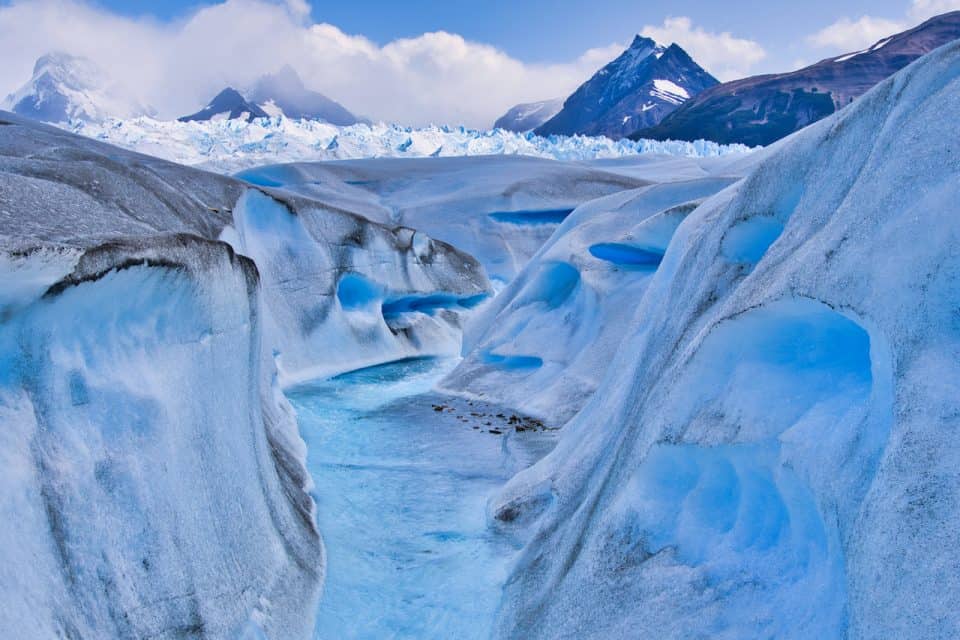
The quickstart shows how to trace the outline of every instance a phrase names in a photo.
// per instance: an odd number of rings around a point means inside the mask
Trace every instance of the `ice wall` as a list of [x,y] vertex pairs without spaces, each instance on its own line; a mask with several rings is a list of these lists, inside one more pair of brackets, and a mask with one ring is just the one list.
[[499,636],[528,638],[643,637],[670,638],[952,638],[960,633],[957,530],[960,514],[957,381],[960,377],[956,301],[960,292],[959,218],[953,213],[960,193],[957,124],[960,113],[960,42],[941,48],[881,84],[847,109],[781,142],[747,179],[701,205],[679,226],[638,304],[629,330],[596,394],[566,428],[559,445],[542,463],[518,475],[489,506],[493,524],[526,543],[502,599]]
[[234,210],[234,223],[221,234],[237,251],[254,259],[261,272],[268,328],[284,384],[413,356],[458,354],[460,347],[461,325],[466,314],[490,295],[490,285],[480,265],[471,257],[410,228],[396,227],[392,229],[302,201],[296,204],[251,188],[240,198]]
[[0,414],[3,475],[0,586],[4,598],[0,626],[20,638],[186,637],[229,638],[253,632],[284,638],[307,637],[322,578],[323,554],[303,465],[305,451],[289,405],[277,389],[272,360],[263,340],[257,268],[224,244],[182,235],[111,243],[87,250],[42,248],[3,259],[0,283]]
[[637,305],[661,261],[675,230],[700,201],[736,181],[731,177],[706,177],[628,190],[585,203],[576,209],[514,280],[471,321],[463,343],[464,360],[441,384],[448,391],[489,399],[535,414],[557,427],[571,418],[594,392],[630,326]]

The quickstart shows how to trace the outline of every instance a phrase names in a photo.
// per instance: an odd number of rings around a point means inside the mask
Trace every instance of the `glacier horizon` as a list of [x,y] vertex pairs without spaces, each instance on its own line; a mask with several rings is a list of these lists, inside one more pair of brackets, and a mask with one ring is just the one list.
[[738,144],[724,145],[704,140],[695,141],[615,140],[601,136],[538,136],[531,132],[519,133],[501,129],[482,130],[461,126],[437,125],[413,127],[387,122],[338,126],[317,120],[293,119],[278,115],[247,122],[243,119],[226,119],[192,122],[158,120],[147,116],[129,119],[109,118],[99,122],[76,120],[55,125],[74,133],[170,161],[224,173],[230,173],[262,165],[281,163],[393,157],[447,157],[489,155],[523,155],[564,161],[581,162],[655,154],[683,157],[715,157],[749,153],[757,149]]

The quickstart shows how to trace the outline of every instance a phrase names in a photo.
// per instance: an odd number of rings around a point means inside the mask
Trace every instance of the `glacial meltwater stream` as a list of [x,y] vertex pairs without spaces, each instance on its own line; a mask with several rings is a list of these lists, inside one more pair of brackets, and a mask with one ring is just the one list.
[[533,463],[552,447],[553,435],[540,431],[518,431],[509,424],[509,414],[477,403],[431,394],[433,385],[456,364],[453,360],[417,359],[361,370],[294,389],[288,395],[298,413],[301,433],[308,446],[308,467],[314,479],[319,525],[327,550],[327,576],[316,622],[316,639],[332,640],[351,638],[479,639],[487,637],[496,614],[500,591],[515,549],[487,527],[486,504],[490,495],[517,471]]

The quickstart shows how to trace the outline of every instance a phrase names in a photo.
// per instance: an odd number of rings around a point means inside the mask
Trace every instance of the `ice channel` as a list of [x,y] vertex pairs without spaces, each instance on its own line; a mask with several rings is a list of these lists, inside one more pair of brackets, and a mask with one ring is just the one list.
[[365,369],[292,389],[288,394],[299,415],[301,432],[308,446],[308,468],[314,480],[319,524],[327,550],[327,577],[317,616],[316,639],[488,638],[509,564],[515,550],[511,542],[489,529],[485,515],[488,496],[517,471],[535,462],[552,447],[552,435],[545,431],[518,431],[509,425],[510,412],[430,393],[434,384],[457,363],[453,359],[416,359]]

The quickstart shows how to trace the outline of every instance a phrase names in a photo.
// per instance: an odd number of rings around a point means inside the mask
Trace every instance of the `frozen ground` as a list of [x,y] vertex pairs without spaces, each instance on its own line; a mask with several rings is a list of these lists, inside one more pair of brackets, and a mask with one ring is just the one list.
[[308,467],[314,479],[319,526],[323,533],[329,560],[326,585],[317,616],[316,638],[335,640],[357,639],[480,640],[489,637],[509,563],[516,547],[487,527],[485,505],[490,494],[517,471],[530,465],[552,447],[552,432],[518,430],[492,406],[460,401],[429,393],[435,382],[455,361],[420,359],[375,367],[292,389],[289,396],[298,414],[301,432],[309,448]]
[[142,118],[96,122],[78,122],[66,126],[74,132],[109,143],[176,162],[227,173],[266,164],[380,157],[437,157],[487,155],[524,155],[561,160],[580,161],[651,153],[690,157],[707,157],[742,153],[748,149],[740,145],[724,146],[709,142],[614,141],[603,137],[541,137],[502,130],[480,131],[457,127],[439,127],[411,128],[385,124],[362,124],[340,127],[317,121],[287,119],[282,116],[248,122],[241,120],[225,120],[202,122],[171,122]]

